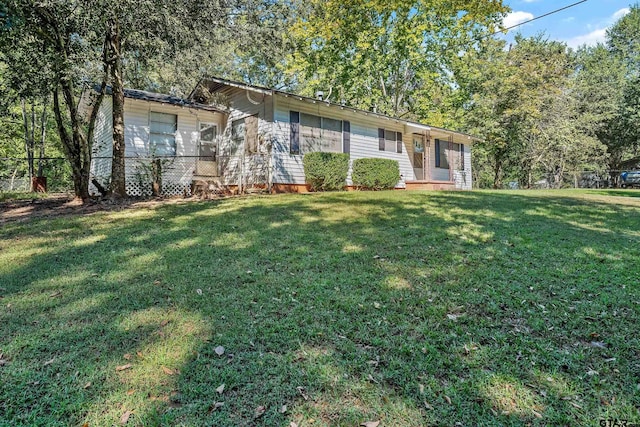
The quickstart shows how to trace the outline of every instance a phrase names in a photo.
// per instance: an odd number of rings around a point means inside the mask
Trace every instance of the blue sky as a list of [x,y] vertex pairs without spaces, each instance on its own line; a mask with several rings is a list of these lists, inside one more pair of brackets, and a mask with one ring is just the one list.
[[[525,36],[533,36],[543,31],[550,39],[564,41],[571,47],[575,48],[583,44],[592,45],[598,42],[604,42],[606,29],[618,19],[628,12],[629,4],[635,4],[636,0],[588,0],[583,3],[563,11],[521,26],[509,31],[506,37],[509,41],[519,32]],[[574,3],[579,0],[503,0],[505,4],[513,10],[505,19],[505,26],[509,26],[532,18]]]

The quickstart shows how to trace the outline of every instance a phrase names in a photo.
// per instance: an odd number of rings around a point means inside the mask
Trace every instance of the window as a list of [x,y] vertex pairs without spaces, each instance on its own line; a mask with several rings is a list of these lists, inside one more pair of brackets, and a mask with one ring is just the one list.
[[254,115],[232,121],[231,137],[236,150],[244,144],[245,153],[250,154],[258,153],[258,117]]
[[212,123],[199,123],[199,156],[201,160],[214,161],[216,160],[216,144],[215,144],[217,133],[217,125]]
[[153,112],[150,112],[150,131],[149,150],[152,155],[161,156],[176,156],[176,150],[177,115]]
[[344,122],[340,120],[323,117],[315,115],[290,111],[290,154],[297,154],[317,151],[328,152],[348,152],[350,143],[350,126],[349,122]]
[[384,128],[378,128],[379,146],[379,151],[386,151],[391,152],[402,153],[402,133],[383,129]]
[[[435,141],[435,147],[436,153],[435,157],[436,163],[436,167],[445,169],[449,169],[449,158],[453,159],[454,162],[453,167],[456,168],[454,153],[460,153],[461,148],[460,144],[454,143],[451,144],[451,150],[449,153],[449,141],[437,139]],[[463,154],[461,154],[462,159]]]

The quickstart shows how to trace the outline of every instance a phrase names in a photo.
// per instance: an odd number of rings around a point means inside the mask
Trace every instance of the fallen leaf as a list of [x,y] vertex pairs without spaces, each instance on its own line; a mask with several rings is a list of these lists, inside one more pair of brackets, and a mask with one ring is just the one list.
[[125,424],[127,423],[132,413],[131,411],[125,411],[127,412],[123,413],[120,419],[120,424],[124,425]]
[[85,423],[81,426],[84,427],[89,427],[89,424],[87,423]]
[[57,297],[62,295],[62,291],[57,291],[53,293],[48,296],[52,298]]
[[574,402],[569,402],[570,404],[576,408],[581,409],[583,409],[582,406],[581,406],[578,404]]
[[424,401],[424,405],[426,409],[431,410],[433,410],[434,409],[432,405],[431,405],[426,401]]
[[161,281],[160,280],[156,280],[152,283],[155,285],[157,285],[161,284]]
[[591,376],[598,375],[598,372],[594,370],[590,369],[587,373],[588,376]]
[[419,390],[420,394],[424,394],[425,390],[425,388],[423,384],[419,384]]
[[225,388],[225,384],[223,384],[221,385],[215,389],[217,393],[222,394],[224,392]]
[[451,398],[449,396],[445,395],[444,394],[444,398],[449,405],[453,404],[452,403]]
[[532,410],[532,414],[533,413],[535,417],[540,418],[540,419],[543,418],[542,414],[541,414],[538,412],[534,410]]
[[309,396],[308,395],[305,391],[304,387],[299,386],[298,385],[297,390],[301,395],[304,399],[305,400],[309,400]]
[[169,322],[170,321],[166,319],[162,321],[160,325],[162,326],[160,327],[162,327],[166,326]]
[[289,427],[298,427],[298,424],[294,422],[290,422],[290,423]]
[[134,394],[135,392],[135,390],[134,389],[130,389],[126,392],[127,393],[125,394],[129,396]]
[[196,292],[198,295],[202,295],[203,293],[201,289],[197,289]]
[[378,309],[381,307],[380,303],[376,302],[374,302],[374,306],[377,310]]
[[83,389],[85,389],[89,388],[92,384],[91,382],[87,382],[84,386]]
[[130,360],[131,358],[131,354],[127,353],[128,354],[124,354],[123,358],[127,360]]
[[216,402],[210,407],[209,412],[211,412],[209,413],[214,412],[223,406],[224,406],[224,402]]
[[223,355],[225,351],[224,347],[222,346],[217,346],[214,351],[219,356]]
[[55,359],[55,357],[51,359],[43,363],[45,364],[42,365],[47,366],[53,363]]
[[165,374],[170,375],[174,375],[175,373],[175,371],[171,369],[164,366],[162,366],[162,369]]
[[261,417],[266,411],[266,407],[264,406],[258,406],[255,410],[255,418]]
[[361,427],[377,427],[380,423],[380,421],[367,421],[360,424]]
[[142,359],[144,358],[143,353],[139,351],[136,352],[136,353],[139,358]]
[[606,344],[603,342],[596,341],[592,341],[590,344],[592,347],[597,348],[605,349],[606,348]]
[[287,412],[287,405],[282,405],[279,411],[279,412],[283,414]]
[[132,367],[132,365],[131,364],[127,364],[125,365],[117,366],[116,369],[116,371],[121,371],[126,370]]

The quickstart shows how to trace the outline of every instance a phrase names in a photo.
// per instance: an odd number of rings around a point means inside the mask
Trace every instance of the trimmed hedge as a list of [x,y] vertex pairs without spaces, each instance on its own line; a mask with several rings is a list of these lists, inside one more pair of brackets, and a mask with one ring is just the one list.
[[311,191],[326,191],[341,190],[345,187],[349,166],[349,154],[343,153],[315,152],[304,154],[303,161],[306,182],[309,186]]
[[374,158],[366,158],[362,159],[358,159],[353,162],[352,180],[355,187],[362,189],[378,190],[393,189],[400,180],[399,164],[397,160]]

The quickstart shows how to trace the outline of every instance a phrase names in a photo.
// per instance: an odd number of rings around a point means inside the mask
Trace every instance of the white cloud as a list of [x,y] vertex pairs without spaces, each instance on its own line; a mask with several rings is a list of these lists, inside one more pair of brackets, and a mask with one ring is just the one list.
[[572,16],[562,19],[562,22],[569,23],[575,21],[575,17]]
[[[607,27],[603,28],[597,28],[586,34],[580,35],[567,40],[565,41],[569,47],[576,48],[583,45],[592,46],[598,43],[604,43],[606,39],[606,35]],[[617,11],[610,17],[606,23],[601,23],[601,25],[610,25],[626,15],[630,12],[630,8],[624,8]],[[591,30],[592,26],[587,24],[587,29]]]
[[523,0],[525,4],[526,3],[533,3],[538,1],[540,0]]
[[629,13],[630,13],[630,9],[628,8],[624,8],[619,10],[612,15],[612,19],[615,21],[616,21],[623,17]]
[[577,36],[570,39],[566,41],[569,47],[576,48],[583,45],[591,46],[595,45],[600,42],[604,42],[606,37],[606,33],[607,29],[598,29],[589,33],[582,35]]
[[503,21],[503,26],[506,28],[514,26],[534,18],[534,15],[528,12],[520,11],[516,11],[514,12],[508,13],[505,17]]

